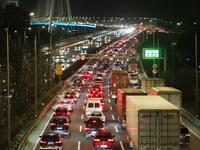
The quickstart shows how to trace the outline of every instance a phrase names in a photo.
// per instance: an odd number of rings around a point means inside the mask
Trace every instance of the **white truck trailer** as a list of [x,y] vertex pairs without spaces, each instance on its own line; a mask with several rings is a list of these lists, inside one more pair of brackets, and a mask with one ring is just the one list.
[[158,95],[162,97],[174,105],[179,108],[181,108],[182,104],[182,92],[179,90],[172,87],[152,87],[150,90],[149,95],[153,95],[156,96]]
[[180,121],[180,113],[179,109],[160,96],[126,96],[126,128],[128,136],[130,148],[138,150],[175,150],[180,150],[179,140],[180,141],[179,137]]

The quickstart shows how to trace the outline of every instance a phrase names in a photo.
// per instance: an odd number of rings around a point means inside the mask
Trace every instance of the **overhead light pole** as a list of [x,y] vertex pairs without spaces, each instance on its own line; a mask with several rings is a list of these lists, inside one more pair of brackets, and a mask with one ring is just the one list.
[[196,86],[195,90],[196,96],[196,117],[199,118],[199,102],[198,98],[199,100],[198,91],[198,44],[197,33],[196,29],[194,29],[195,31],[194,30],[195,34],[195,76]]
[[10,122],[10,63],[9,48],[10,50],[9,45],[9,29],[11,24],[17,20],[19,20],[33,15],[33,13],[31,13],[31,14],[27,16],[28,15],[20,17],[19,17],[12,20],[8,23],[6,30],[6,34],[7,48],[7,114],[8,130],[8,150],[10,150],[11,143],[10,139],[11,140]]

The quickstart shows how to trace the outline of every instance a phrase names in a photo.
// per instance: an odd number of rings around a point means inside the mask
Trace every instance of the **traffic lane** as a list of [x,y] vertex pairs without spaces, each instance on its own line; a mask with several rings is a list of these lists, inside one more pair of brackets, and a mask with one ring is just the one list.
[[74,112],[72,113],[70,127],[70,132],[71,132],[70,136],[66,137],[63,141],[64,150],[68,150],[68,149],[72,150],[83,149],[87,149],[89,150],[91,147],[91,141],[87,140],[86,140],[84,132],[84,128],[85,126],[84,122],[86,118],[84,112],[84,107],[85,100],[87,97],[86,95],[90,84],[87,84],[89,83],[93,80],[91,79],[90,79],[88,83],[85,84],[84,83],[84,87],[83,92],[80,93],[80,97],[77,102],[75,106],[74,107]]

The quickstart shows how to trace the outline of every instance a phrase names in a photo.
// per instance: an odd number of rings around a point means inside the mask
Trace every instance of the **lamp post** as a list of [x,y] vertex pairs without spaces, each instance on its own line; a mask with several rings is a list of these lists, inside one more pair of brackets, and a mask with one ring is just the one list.
[[194,33],[195,31],[195,74],[196,88],[195,87],[196,91],[195,89],[196,97],[196,110],[197,114],[196,112],[196,117],[199,118],[199,108],[198,93],[198,49],[197,42],[198,44],[197,36],[197,32],[195,29]]
[[[19,17],[12,20],[11,20],[7,26],[6,30],[6,34],[7,48],[7,113],[8,129],[8,150],[10,150],[11,142],[10,144],[11,140],[10,142],[11,137],[10,124],[10,62],[9,57],[10,59],[9,52],[9,29],[11,24],[17,20],[18,20],[28,17],[29,15],[27,17],[27,15],[25,16]],[[32,13],[30,15],[31,16],[34,14]]]

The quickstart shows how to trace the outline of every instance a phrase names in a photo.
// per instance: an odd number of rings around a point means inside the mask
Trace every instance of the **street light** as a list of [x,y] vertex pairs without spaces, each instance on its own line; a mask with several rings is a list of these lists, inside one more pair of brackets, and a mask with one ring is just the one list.
[[7,112],[8,114],[7,113],[8,117],[7,115],[8,125],[8,150],[9,150],[11,145],[10,140],[11,139],[10,134],[11,136],[10,129],[10,68],[9,70],[10,66],[9,53],[9,28],[11,24],[17,20],[19,20],[33,15],[33,13],[31,13],[31,14],[27,16],[28,15],[20,17],[19,17],[12,20],[11,20],[7,26],[6,30],[7,46],[7,108],[8,106],[7,110],[8,108]]
[[196,97],[196,113],[197,111],[196,116],[198,119],[199,117],[199,104],[198,97],[199,99],[198,92],[198,45],[197,47],[198,41],[197,36],[197,32],[194,28],[195,32],[194,30],[195,34],[195,74],[196,88],[195,87],[196,91],[195,89]]

